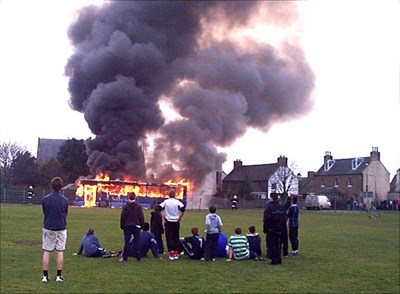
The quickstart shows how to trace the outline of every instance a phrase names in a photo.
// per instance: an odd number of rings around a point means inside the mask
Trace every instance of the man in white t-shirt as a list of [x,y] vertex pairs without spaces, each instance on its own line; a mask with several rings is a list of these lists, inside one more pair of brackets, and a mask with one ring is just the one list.
[[160,205],[163,210],[162,212],[164,220],[165,231],[167,246],[169,253],[169,260],[179,259],[179,252],[180,240],[179,238],[180,222],[182,218],[185,211],[185,205],[180,201],[175,198],[175,192],[176,191],[172,190],[168,193],[170,198],[164,201]]

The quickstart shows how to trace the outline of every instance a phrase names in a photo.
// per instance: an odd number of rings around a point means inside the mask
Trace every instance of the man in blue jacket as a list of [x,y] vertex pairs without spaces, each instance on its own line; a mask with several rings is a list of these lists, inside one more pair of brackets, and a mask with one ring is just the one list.
[[299,220],[298,222],[299,212],[299,208],[297,205],[297,197],[292,195],[291,200],[292,204],[289,209],[288,211],[289,227],[289,239],[291,244],[292,250],[291,255],[298,255],[298,251],[299,245],[298,236]]
[[52,179],[50,184],[53,191],[52,193],[44,197],[42,201],[42,207],[44,218],[42,233],[42,240],[43,242],[42,247],[43,251],[42,264],[43,273],[42,282],[48,282],[49,278],[48,272],[50,253],[56,250],[57,262],[57,269],[56,282],[63,282],[62,270],[64,261],[64,257],[63,253],[65,249],[67,237],[67,229],[68,199],[61,194],[60,191],[63,186],[63,181],[59,176]]
[[95,236],[94,235],[94,229],[89,227],[88,231],[83,238],[79,249],[76,255],[81,255],[84,250],[84,254],[88,257],[100,257],[105,255],[106,253],[106,249],[101,247],[97,237]]
[[[147,256],[148,251],[151,250],[152,253],[155,259],[160,259],[159,255],[158,250],[157,242],[153,233],[149,232],[149,227],[150,227],[149,223],[145,222],[144,221],[140,235],[139,244],[135,244],[136,240],[133,238],[130,245],[131,249],[130,255],[134,257],[137,257],[138,251],[140,254],[140,258]],[[135,248],[137,248],[140,250],[135,250]]]

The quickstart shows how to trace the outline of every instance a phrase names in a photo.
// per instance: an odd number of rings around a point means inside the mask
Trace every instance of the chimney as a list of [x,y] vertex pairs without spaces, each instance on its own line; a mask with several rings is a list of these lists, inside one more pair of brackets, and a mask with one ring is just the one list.
[[288,161],[286,157],[281,155],[277,158],[277,161],[280,167],[281,166],[287,167],[287,161]]
[[325,154],[324,159],[324,163],[328,161],[328,160],[332,160],[333,158],[333,156],[332,156],[330,151],[326,151]]
[[222,164],[220,164],[219,167],[216,172],[216,188],[217,192],[222,191],[223,184],[222,177]]
[[238,168],[238,167],[242,166],[242,161],[238,159],[234,161],[234,169]]
[[372,147],[372,151],[370,153],[370,157],[371,161],[380,161],[380,152],[378,151],[378,147]]

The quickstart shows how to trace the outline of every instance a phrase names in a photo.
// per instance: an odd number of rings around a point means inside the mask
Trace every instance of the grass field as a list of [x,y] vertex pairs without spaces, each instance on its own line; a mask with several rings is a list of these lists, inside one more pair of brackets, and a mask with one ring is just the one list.
[[[281,266],[271,266],[267,262],[244,261],[227,263],[224,258],[213,262],[192,261],[185,256],[176,261],[170,261],[166,256],[160,261],[148,256],[139,264],[133,258],[124,264],[120,264],[117,258],[90,258],[72,255],[78,248],[82,237],[89,226],[93,226],[102,245],[109,250],[121,250],[123,242],[123,236],[119,226],[120,209],[94,208],[90,209],[71,207],[68,218],[68,237],[63,274],[66,280],[64,284],[54,282],[56,268],[54,254],[50,262],[50,282],[46,284],[41,282],[41,239],[42,217],[41,206],[3,205],[1,207],[1,293],[148,293],[399,293],[400,262],[399,257],[399,212],[380,212],[377,219],[369,218],[367,213],[358,213],[301,211],[299,235],[300,243],[300,255],[285,258]],[[224,224],[223,232],[229,237],[235,226],[241,226],[245,231],[249,225],[255,225],[263,240],[262,249],[265,257],[265,236],[262,232],[262,210],[218,210]],[[190,235],[190,227],[195,225],[203,228],[206,211],[189,211],[184,216],[181,229],[181,235]],[[149,211],[145,211],[146,222],[150,220]]]

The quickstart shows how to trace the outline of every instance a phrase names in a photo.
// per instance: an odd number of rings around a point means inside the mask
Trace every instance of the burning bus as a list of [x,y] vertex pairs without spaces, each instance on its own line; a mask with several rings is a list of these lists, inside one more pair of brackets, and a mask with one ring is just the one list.
[[157,203],[161,203],[166,198],[168,198],[168,193],[172,188],[176,193],[176,199],[181,200],[186,206],[187,194],[190,187],[190,182],[185,180],[181,180],[177,182],[169,181],[161,183],[153,183],[125,180],[111,180],[108,175],[98,174],[95,179],[81,178],[77,180],[75,184],[76,188],[76,196],[75,205],[82,207],[122,207],[125,202],[126,202],[128,193],[133,191],[137,196],[136,200],[143,208],[148,208]]

